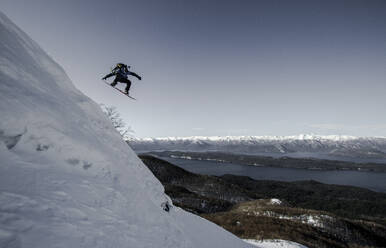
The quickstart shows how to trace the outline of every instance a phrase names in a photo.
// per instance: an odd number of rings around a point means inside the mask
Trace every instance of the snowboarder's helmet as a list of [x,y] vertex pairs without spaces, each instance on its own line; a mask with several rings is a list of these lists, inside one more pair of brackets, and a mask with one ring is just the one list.
[[119,63],[118,62],[117,67],[120,67],[118,68],[124,67],[124,64],[123,63]]

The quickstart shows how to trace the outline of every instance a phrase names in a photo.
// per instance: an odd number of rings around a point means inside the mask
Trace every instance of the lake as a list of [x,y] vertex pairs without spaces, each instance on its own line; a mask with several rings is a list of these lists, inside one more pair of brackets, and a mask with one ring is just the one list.
[[297,169],[266,167],[258,167],[245,165],[207,161],[188,160],[184,159],[168,158],[162,157],[162,158],[191,172],[200,174],[220,176],[226,174],[230,174],[250,177],[257,180],[297,181],[302,180],[313,180],[328,184],[332,184],[356,186],[366,188],[372,190],[386,193],[386,173],[365,172],[353,171],[341,171],[337,170],[325,171],[315,170]]

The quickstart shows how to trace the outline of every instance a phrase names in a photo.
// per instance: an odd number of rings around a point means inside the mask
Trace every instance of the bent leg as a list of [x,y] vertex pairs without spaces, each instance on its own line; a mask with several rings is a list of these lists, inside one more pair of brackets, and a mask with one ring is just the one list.
[[127,84],[125,90],[127,94],[130,89],[131,85],[131,81],[128,79],[124,78],[120,80],[120,82],[125,83]]
[[112,83],[110,85],[114,87],[115,87],[116,84],[117,86],[118,78],[117,76]]

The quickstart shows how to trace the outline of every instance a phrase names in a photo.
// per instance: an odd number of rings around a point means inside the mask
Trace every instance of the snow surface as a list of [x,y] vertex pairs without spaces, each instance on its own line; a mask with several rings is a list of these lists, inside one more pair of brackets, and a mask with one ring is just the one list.
[[274,198],[270,199],[270,203],[273,205],[281,205],[282,203],[283,202],[279,199]]
[[61,67],[52,60],[42,49],[4,15],[0,11],[0,193],[0,248],[41,247],[88,247],[92,248],[129,247],[249,247],[246,243],[228,232],[201,218],[173,206],[169,212],[164,211],[160,205],[170,200],[164,193],[164,188],[121,138],[101,110],[99,106],[75,88]]
[[262,241],[258,240],[249,239],[245,239],[245,240],[247,243],[255,245],[256,247],[273,248],[307,248],[306,246],[299,244],[298,243],[284,240],[273,239],[273,240],[266,239]]

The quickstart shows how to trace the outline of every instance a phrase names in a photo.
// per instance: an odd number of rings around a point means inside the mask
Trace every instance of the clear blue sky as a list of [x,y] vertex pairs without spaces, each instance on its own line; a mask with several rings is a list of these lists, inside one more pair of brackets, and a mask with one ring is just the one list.
[[[249,0],[233,1],[187,0],[153,1],[43,0],[1,0],[0,9],[35,40],[62,66],[79,89],[97,102],[116,106],[126,121],[136,131],[135,135],[141,137],[207,135],[290,135],[304,133],[329,134],[346,134],[362,136],[386,136],[386,0],[351,0],[257,1]],[[144,78],[138,82],[134,77],[131,95],[139,99],[135,102],[104,85],[100,80],[117,61],[132,65],[132,69]]]

